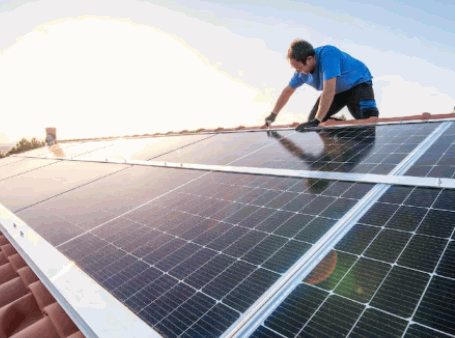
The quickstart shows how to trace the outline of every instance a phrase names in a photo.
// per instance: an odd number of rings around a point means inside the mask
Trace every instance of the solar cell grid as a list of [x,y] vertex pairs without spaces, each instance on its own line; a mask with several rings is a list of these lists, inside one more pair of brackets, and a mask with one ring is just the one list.
[[265,148],[232,163],[231,165],[267,168],[273,168],[360,173],[388,174],[422,141],[438,127],[439,123],[426,124],[349,127],[332,129],[328,128],[315,132],[296,133],[285,137],[278,132],[268,132],[269,136],[278,141]]
[[[146,205],[103,225],[60,247],[61,251],[77,262],[89,267],[90,275],[163,335],[173,337],[180,333],[188,335],[199,333],[217,336],[242,314],[325,233],[348,209],[335,204],[337,200],[353,202],[348,206],[354,205],[358,199],[341,197],[359,188],[363,193],[355,193],[356,198],[361,198],[373,185],[355,184],[344,185],[339,182],[282,178],[220,173],[212,173],[190,183]],[[323,198],[328,202],[321,208],[306,208],[304,204],[295,212],[271,208],[269,204],[285,193],[298,183],[300,190],[312,192],[312,199]],[[184,304],[193,304],[202,297],[209,304],[201,313],[192,315],[192,320],[181,320],[179,312]],[[232,313],[230,319],[222,325],[210,321],[217,311]],[[116,260],[101,266],[93,263],[103,257],[111,257]],[[251,195],[252,190],[261,192],[245,204],[244,196]],[[333,204],[336,212],[323,216],[323,212]],[[306,192],[295,192],[289,202]],[[103,252],[108,247],[110,256],[105,256]]]
[[[455,319],[453,290],[455,286],[455,276],[452,271],[455,260],[455,248],[453,239],[455,223],[449,223],[455,213],[450,204],[444,202],[451,194],[452,190],[397,187],[390,188],[344,237],[327,256],[264,322],[251,337],[258,337],[268,329],[282,337],[345,337],[455,337]],[[286,306],[302,287],[315,292],[328,292],[318,307],[310,313],[310,317],[298,325],[299,332],[289,332],[284,320],[280,327],[274,324],[282,318],[293,318],[292,314],[307,308],[304,302],[296,302],[291,314]],[[337,300],[343,300],[343,305],[334,306]],[[448,221],[442,223],[444,216]]]
[[455,171],[455,126],[453,125],[447,129],[435,142],[416,162],[406,173],[406,175],[424,177],[434,177],[453,178]]
[[[199,142],[189,145],[178,152],[171,152],[162,156],[159,156],[153,159],[154,161],[167,162],[180,162],[206,164],[218,164],[225,165],[231,162],[269,145],[275,142],[274,139],[267,137],[266,132],[241,132],[237,133],[232,133],[218,134],[213,137],[199,141]],[[288,135],[296,132],[295,131],[283,131],[282,135]]]

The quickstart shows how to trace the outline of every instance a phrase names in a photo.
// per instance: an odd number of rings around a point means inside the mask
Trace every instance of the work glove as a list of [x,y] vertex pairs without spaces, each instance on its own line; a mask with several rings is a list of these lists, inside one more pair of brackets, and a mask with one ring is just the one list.
[[277,114],[271,113],[265,120],[265,125],[269,127],[270,127],[273,122],[275,121]]
[[304,131],[305,129],[314,128],[318,127],[320,123],[321,122],[317,119],[312,120],[312,121],[300,124],[295,130],[298,131]]

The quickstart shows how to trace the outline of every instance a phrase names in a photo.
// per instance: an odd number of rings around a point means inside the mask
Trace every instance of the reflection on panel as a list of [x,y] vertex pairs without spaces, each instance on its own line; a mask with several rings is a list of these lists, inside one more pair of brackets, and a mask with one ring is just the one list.
[[443,133],[436,141],[416,162],[406,173],[406,175],[424,177],[430,177],[453,178],[455,173],[455,126],[452,126]]
[[55,144],[49,147],[49,152],[43,154],[39,157],[49,158],[70,159],[80,156],[83,156],[95,151],[97,151],[112,147],[113,145],[113,141],[88,141],[86,142],[82,142],[67,146],[66,144],[61,145],[60,143]]
[[[85,232],[95,227],[137,207],[203,174],[195,171],[135,166],[130,167],[107,164],[99,164],[87,163],[96,168],[104,168],[104,177],[99,177],[90,183],[68,191],[44,202],[18,213],[19,217],[25,221],[46,239],[54,245],[58,245],[72,238],[72,232]],[[78,164],[75,168],[81,171],[83,167],[79,166],[80,162],[74,162]],[[60,228],[61,222],[65,222],[65,226]],[[110,172],[105,171],[110,168]],[[90,167],[86,166],[86,170]]]
[[[276,142],[273,138],[268,137],[266,132],[250,132],[246,133],[235,133],[219,134],[190,146],[186,147],[177,153],[172,153],[155,158],[154,161],[176,162],[206,164],[220,164],[225,165],[251,153]],[[289,135],[296,132],[292,131],[282,131],[281,135]]]
[[[124,168],[124,165],[105,164],[74,162],[59,162],[52,164],[48,164],[55,162],[48,160],[28,159],[17,163],[31,162],[34,167],[45,164],[45,166],[15,176],[0,182],[0,202],[6,207],[14,212],[72,189]],[[6,165],[4,168],[10,167]]]
[[[89,230],[59,246],[60,250],[150,325],[166,337],[218,337],[234,322],[361,198],[369,191],[372,185],[308,179],[282,178],[252,175],[217,173],[203,173],[182,169],[153,168],[141,167],[156,170],[162,177],[156,182],[162,184],[162,196],[125,214],[123,209],[115,206],[125,204],[129,193],[105,193],[111,178],[103,185],[97,185],[78,194],[76,189],[72,196],[77,207],[85,198],[116,219],[106,222],[102,219],[92,223],[90,217],[76,215],[76,210],[69,209],[70,215],[65,215],[64,205],[72,205],[71,199],[66,199],[55,209],[51,209],[60,202],[46,203],[48,210],[76,223],[78,227]],[[178,175],[187,175],[186,184],[171,192]],[[131,199],[138,202],[138,195],[153,199],[136,185]],[[105,215],[95,211],[93,215]]]
[[312,132],[296,133],[288,137],[280,132],[268,132],[269,137],[278,141],[273,145],[236,161],[231,165],[267,168],[278,168],[304,170],[383,174],[387,174],[394,168],[422,141],[440,124],[437,123],[422,124],[393,125],[385,126],[369,126],[338,128],[326,128]]
[[15,156],[24,157],[43,157],[43,158],[47,156],[52,157],[63,157],[63,151],[78,144],[79,143],[73,142],[62,142],[64,143],[59,143],[48,146],[46,146],[28,151],[23,153],[18,154]]
[[276,309],[252,337],[261,337],[262,332],[276,332],[285,337],[403,337],[453,337],[455,333],[455,298],[452,291],[455,286],[453,267],[455,260],[454,236],[455,222],[455,206],[451,201],[454,190],[431,189],[393,186],[372,207],[292,293]]
[[20,161],[16,161],[12,162],[7,165],[0,167],[0,181],[3,181],[21,174],[33,171],[41,167],[45,167],[58,162],[56,161],[45,160],[35,159],[21,159]]
[[1,158],[0,161],[0,167],[23,160],[23,158],[16,157],[12,156],[7,156],[9,157]]
[[202,135],[188,135],[161,137],[155,137],[136,139],[127,139],[123,138],[114,140],[104,141],[90,141],[65,143],[59,143],[22,153],[17,156],[24,157],[36,157],[47,158],[70,159],[76,158],[79,159],[87,159],[104,161],[109,159],[126,160],[149,160],[157,156],[165,154],[174,151],[178,153],[186,146],[196,143],[201,140],[213,137],[215,135],[200,134]]
[[170,137],[159,137],[140,139],[121,139],[113,141],[112,146],[81,155],[81,157],[86,158],[104,160],[104,159],[131,160],[139,160],[146,161],[163,154],[174,151],[180,153],[180,149],[204,139],[213,137],[213,135],[202,134],[202,135],[168,136]]

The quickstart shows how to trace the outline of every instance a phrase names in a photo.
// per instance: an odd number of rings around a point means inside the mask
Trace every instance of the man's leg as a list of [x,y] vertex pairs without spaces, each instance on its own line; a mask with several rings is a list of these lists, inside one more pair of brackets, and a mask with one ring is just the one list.
[[373,116],[377,117],[379,116],[379,112],[376,106],[373,89],[372,87],[372,83],[363,83],[355,87],[350,90],[350,95],[347,104],[348,109],[353,117],[356,119],[366,119]]
[[[337,113],[343,108],[347,105],[348,100],[349,96],[349,91],[341,93],[335,95],[332,103],[330,108],[323,121],[325,121]],[[308,122],[314,120],[319,106],[320,98],[321,97],[319,97],[316,102],[310,113],[309,117],[308,118]]]

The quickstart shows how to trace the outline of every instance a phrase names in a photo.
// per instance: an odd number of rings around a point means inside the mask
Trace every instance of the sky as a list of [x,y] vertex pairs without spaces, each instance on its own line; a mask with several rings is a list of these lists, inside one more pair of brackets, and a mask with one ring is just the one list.
[[[0,143],[15,142],[23,137],[45,138],[45,127],[56,127],[58,139],[137,135],[208,128],[262,125],[272,109],[276,100],[295,72],[285,58],[290,44],[296,38],[308,40],[315,47],[331,44],[365,63],[374,77],[373,86],[381,117],[415,115],[427,112],[434,114],[452,113],[455,106],[455,62],[455,22],[452,18],[455,8],[455,2],[373,0],[366,4],[353,1],[318,0],[306,2],[283,0],[230,0],[212,1],[190,0],[75,0],[0,0]],[[304,122],[320,93],[308,86],[302,86],[295,93],[277,118],[276,124]]]

